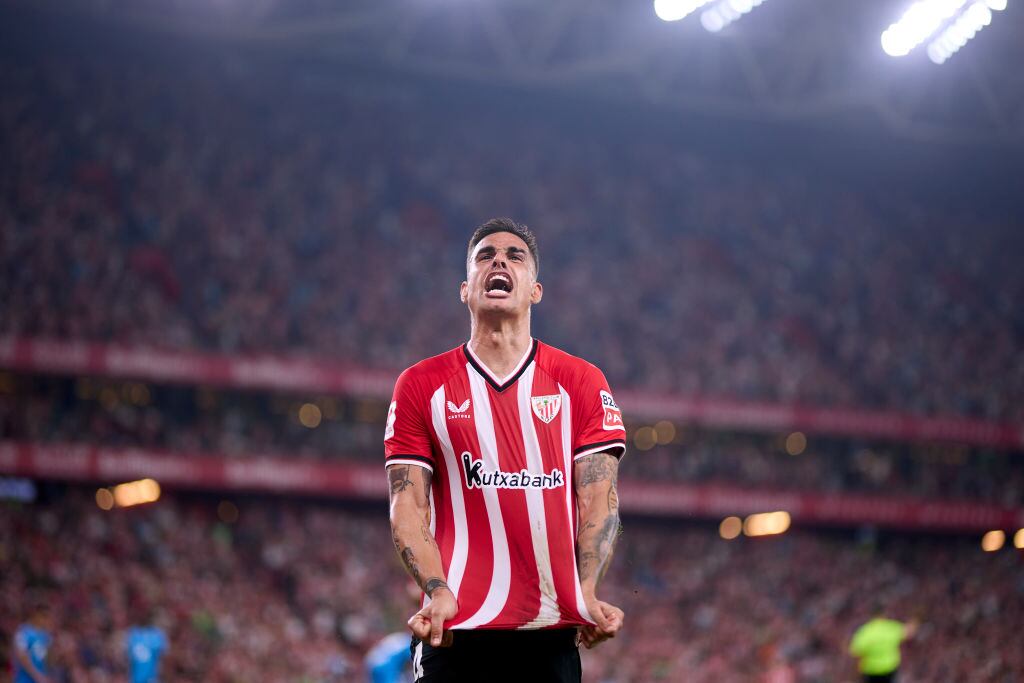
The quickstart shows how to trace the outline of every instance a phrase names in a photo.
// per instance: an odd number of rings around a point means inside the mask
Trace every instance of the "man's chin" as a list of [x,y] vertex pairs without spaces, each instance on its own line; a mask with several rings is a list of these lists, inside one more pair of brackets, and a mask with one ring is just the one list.
[[529,306],[521,306],[523,305],[510,297],[508,298],[484,298],[476,309],[475,313],[480,314],[502,314],[511,315],[520,314],[528,310]]

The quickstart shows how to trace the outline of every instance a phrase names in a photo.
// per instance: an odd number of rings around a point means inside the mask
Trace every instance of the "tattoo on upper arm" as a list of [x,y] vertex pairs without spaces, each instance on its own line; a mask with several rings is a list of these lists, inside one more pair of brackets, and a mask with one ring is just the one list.
[[388,472],[390,487],[390,492],[392,496],[405,490],[410,486],[415,485],[409,477],[409,470],[410,466],[404,465],[402,466],[394,466],[389,468]]
[[618,461],[613,456],[603,451],[580,458],[579,476],[576,486],[582,488],[594,483],[611,480],[614,487],[617,480]]
[[617,513],[619,505],[617,491],[617,482],[613,482],[612,486],[608,490],[607,502],[609,510],[615,513]]

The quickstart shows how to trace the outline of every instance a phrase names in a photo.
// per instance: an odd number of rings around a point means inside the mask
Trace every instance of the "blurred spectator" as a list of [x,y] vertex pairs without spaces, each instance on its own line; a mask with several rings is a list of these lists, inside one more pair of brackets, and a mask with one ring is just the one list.
[[50,683],[51,679],[49,675],[50,668],[47,659],[52,642],[52,621],[48,607],[43,604],[35,608],[28,622],[20,625],[15,632],[13,645],[12,668],[15,683]]
[[159,683],[160,661],[166,653],[168,645],[165,631],[158,626],[150,625],[144,626],[134,626],[129,629],[125,641],[125,648],[128,661],[128,677],[129,683]]

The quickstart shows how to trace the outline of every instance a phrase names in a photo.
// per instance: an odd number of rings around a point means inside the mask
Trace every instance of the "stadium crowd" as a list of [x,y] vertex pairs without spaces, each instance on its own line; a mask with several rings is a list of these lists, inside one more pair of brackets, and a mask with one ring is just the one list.
[[[226,511],[216,498],[167,496],[149,507],[100,511],[88,491],[50,489],[42,502],[7,508],[0,518],[0,634],[7,649],[14,630],[38,604],[49,609],[53,622],[52,669],[58,682],[124,681],[123,632],[148,618],[165,630],[170,644],[161,666],[166,679],[217,683],[362,681],[361,656],[379,636],[401,628],[413,605],[401,567],[391,548],[385,510],[263,499],[236,499]],[[842,682],[856,680],[855,669],[845,650],[852,632],[880,603],[893,617],[922,619],[920,635],[904,648],[906,680],[1010,683],[1024,675],[1024,651],[1010,644],[1024,626],[1024,584],[1018,552],[983,553],[975,543],[945,537],[858,539],[845,535],[795,531],[781,537],[723,541],[712,528],[628,520],[604,593],[627,611],[626,628],[619,637],[583,654],[586,683],[715,682],[782,680]]]
[[614,386],[774,401],[889,408],[921,413],[955,413],[1024,422],[1024,345],[1022,236],[1009,216],[921,203],[895,188],[859,187],[777,159],[762,167],[703,156],[683,141],[633,129],[628,144],[605,128],[621,124],[509,111],[507,116],[445,110],[418,88],[293,78],[235,60],[144,56],[26,56],[12,49],[0,54],[0,141],[8,160],[0,170],[0,334],[98,340],[181,349],[288,352],[396,369],[462,342],[467,322],[456,297],[465,240],[472,227],[492,215],[508,214],[533,225],[540,237],[546,298],[535,318],[539,337],[599,363]]
[[[35,443],[78,443],[113,448],[143,448],[189,454],[215,454],[230,458],[268,456],[373,463],[381,462],[381,437],[387,406],[380,402],[317,397],[310,404],[295,396],[83,379],[47,378],[0,373],[0,433],[5,439]],[[645,444],[629,422],[632,443],[621,472],[627,478],[694,483],[711,482],[768,489],[826,492],[858,492],[937,499],[972,500],[1013,507],[1024,498],[1024,460],[1017,454],[949,444],[902,444],[854,439],[797,435],[799,449],[787,444],[786,435],[732,433],[702,430],[685,425],[671,426],[672,438],[660,445]],[[303,406],[316,406],[312,420],[303,425]]]

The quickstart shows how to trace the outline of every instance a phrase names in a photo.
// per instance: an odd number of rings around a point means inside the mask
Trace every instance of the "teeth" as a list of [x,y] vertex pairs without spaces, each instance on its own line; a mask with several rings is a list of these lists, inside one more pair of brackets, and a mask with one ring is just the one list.
[[505,291],[496,286],[499,282],[504,284],[508,291],[510,291],[512,287],[510,278],[503,274],[494,274],[488,278],[487,285],[488,291]]

